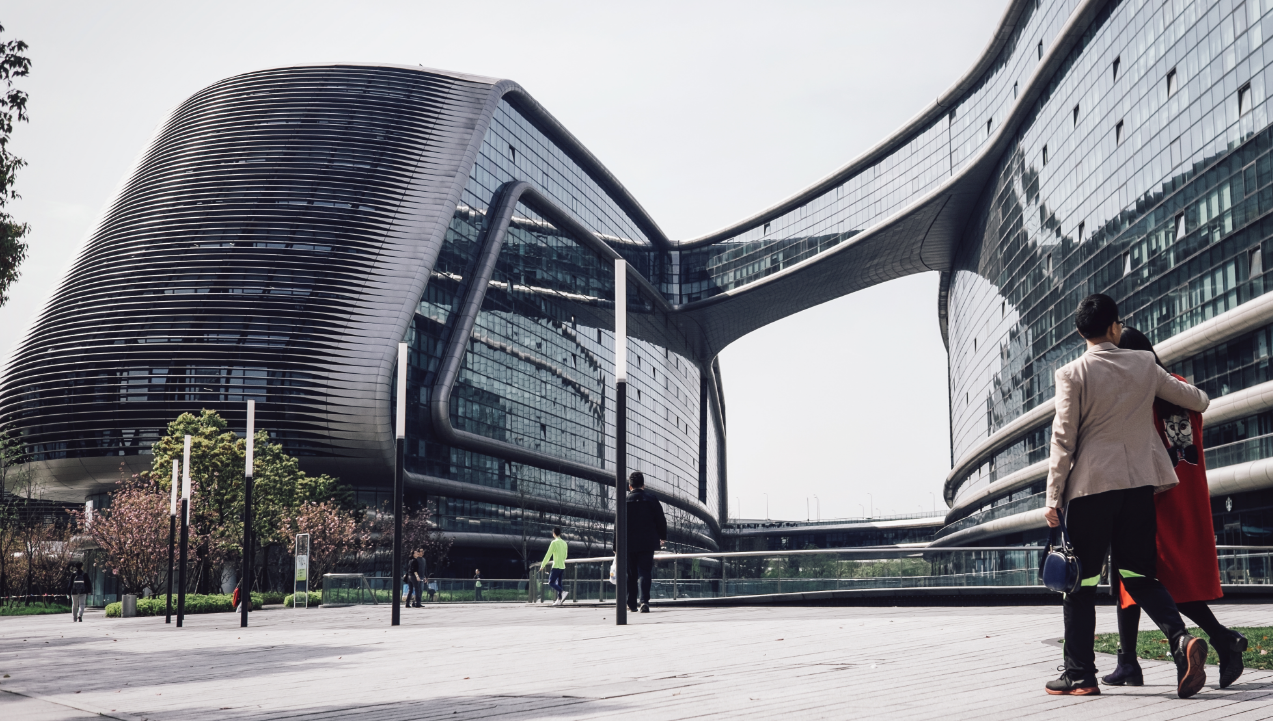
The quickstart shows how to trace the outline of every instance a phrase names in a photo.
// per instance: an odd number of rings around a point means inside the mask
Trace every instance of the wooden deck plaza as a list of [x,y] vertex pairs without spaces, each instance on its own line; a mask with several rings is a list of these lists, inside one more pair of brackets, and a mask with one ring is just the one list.
[[[463,605],[404,610],[403,627],[390,629],[388,608],[272,609],[253,614],[251,629],[241,630],[232,614],[191,616],[180,630],[158,618],[107,619],[99,612],[74,625],[67,616],[0,618],[0,719],[58,721],[102,716],[123,719],[477,719],[640,719],[825,718],[1041,720],[1105,717],[1145,719],[1273,719],[1273,672],[1250,671],[1228,691],[1216,690],[1212,667],[1207,690],[1187,702],[1174,698],[1174,667],[1162,662],[1146,663],[1146,687],[1106,690],[1100,697],[1066,698],[1045,696],[1042,684],[1057,675],[1060,607],[830,607],[658,608],[648,615],[632,615],[629,627],[615,628],[610,607],[563,606]],[[1216,608],[1221,621],[1234,625],[1270,624],[1273,605],[1224,605]],[[1101,608],[1099,630],[1115,630],[1112,608]],[[1113,668],[1113,657],[1100,657],[1104,672]]]

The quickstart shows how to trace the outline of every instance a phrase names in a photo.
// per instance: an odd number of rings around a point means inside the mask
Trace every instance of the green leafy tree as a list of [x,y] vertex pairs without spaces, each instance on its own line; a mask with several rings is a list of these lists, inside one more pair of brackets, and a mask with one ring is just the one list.
[[25,92],[14,87],[14,79],[28,76],[31,62],[23,53],[27,50],[27,44],[20,40],[3,40],[4,27],[0,24],[0,82],[3,86],[0,90],[0,307],[6,303],[8,290],[19,277],[19,267],[26,257],[27,245],[22,239],[29,233],[29,225],[15,221],[6,210],[7,203],[19,197],[14,188],[17,171],[27,163],[9,152],[8,145],[15,122],[27,122],[26,104],[28,97]]
[[[186,413],[169,423],[166,435],[151,446],[154,460],[149,477],[164,493],[170,490],[173,460],[181,461],[184,451],[184,435],[192,436],[191,469],[192,488],[191,527],[190,531],[196,566],[191,582],[206,578],[211,570],[227,565],[238,566],[242,541],[243,483],[246,449],[246,440],[229,430],[226,422],[215,411],[204,409],[197,415]],[[328,475],[312,476],[300,470],[296,459],[286,454],[280,445],[270,442],[268,431],[258,430],[254,442],[254,530],[259,545],[290,542],[284,519],[305,503],[331,502],[343,508],[352,508],[352,491]]]

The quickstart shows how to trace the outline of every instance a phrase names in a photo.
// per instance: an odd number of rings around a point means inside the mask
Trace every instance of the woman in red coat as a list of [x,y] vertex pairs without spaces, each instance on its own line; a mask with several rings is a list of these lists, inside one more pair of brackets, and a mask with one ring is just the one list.
[[[1171,594],[1179,610],[1207,633],[1220,659],[1220,688],[1225,688],[1234,682],[1244,670],[1242,655],[1248,644],[1243,635],[1220,624],[1206,603],[1222,596],[1210,501],[1202,443],[1202,414],[1185,410],[1161,400],[1155,402],[1155,424],[1174,465],[1179,485],[1155,496],[1157,515],[1157,577]],[[1120,644],[1117,669],[1102,679],[1106,684],[1141,686],[1143,679],[1136,652],[1140,610],[1120,583],[1118,618]],[[1144,334],[1133,328],[1125,327],[1119,346],[1125,349],[1154,352],[1152,345]]]

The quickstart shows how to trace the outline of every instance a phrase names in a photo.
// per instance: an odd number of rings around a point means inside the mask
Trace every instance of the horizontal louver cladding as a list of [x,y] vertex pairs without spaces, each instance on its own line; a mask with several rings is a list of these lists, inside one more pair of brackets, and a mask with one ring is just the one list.
[[181,412],[213,407],[239,426],[245,400],[257,399],[260,419],[293,454],[311,458],[370,458],[383,451],[383,359],[405,332],[403,308],[413,306],[433,235],[432,218],[450,216],[445,192],[452,185],[490,85],[405,68],[316,66],[269,70],[231,78],[197,93],[174,111],[109,209],[64,281],[9,365],[0,398],[0,420],[14,424],[37,461],[144,454],[169,421]]

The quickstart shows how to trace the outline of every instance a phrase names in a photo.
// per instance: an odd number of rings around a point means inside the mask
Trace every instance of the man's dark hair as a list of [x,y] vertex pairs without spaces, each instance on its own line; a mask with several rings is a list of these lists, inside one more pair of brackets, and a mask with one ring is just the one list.
[[1075,321],[1076,327],[1081,336],[1087,339],[1101,337],[1107,332],[1111,325],[1119,320],[1119,312],[1117,303],[1107,295],[1101,294],[1092,294],[1083,299],[1080,303],[1076,312]]
[[635,488],[642,488],[645,483],[643,472],[637,471],[630,474],[628,481],[629,481],[629,485]]
[[552,529],[552,533],[557,536],[561,536],[561,528],[559,527],[555,527]]
[[83,566],[83,562],[77,561],[73,563],[73,565],[77,570],[82,570]]

